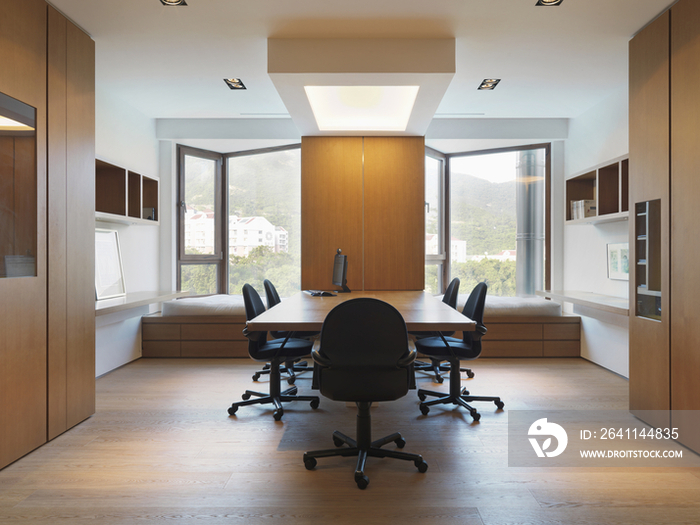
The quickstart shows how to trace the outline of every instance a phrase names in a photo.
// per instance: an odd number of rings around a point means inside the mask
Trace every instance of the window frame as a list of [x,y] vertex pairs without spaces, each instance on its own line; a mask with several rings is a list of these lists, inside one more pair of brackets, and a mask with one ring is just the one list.
[[443,294],[447,285],[445,269],[449,253],[449,222],[445,219],[450,216],[445,213],[445,208],[449,200],[445,197],[449,195],[447,188],[446,171],[448,162],[447,155],[426,145],[425,150],[425,157],[434,159],[439,161],[440,165],[438,185],[438,196],[439,200],[438,205],[439,209],[438,214],[438,254],[425,254],[425,266],[434,265],[438,266],[438,290]]
[[551,265],[552,261],[551,254],[551,143],[540,143],[536,144],[507,147],[445,154],[443,207],[444,233],[446,259],[443,265],[442,286],[443,294],[450,278],[451,272],[451,243],[446,241],[450,238],[450,182],[451,178],[450,169],[450,160],[454,158],[523,151],[541,149],[545,149],[545,219],[544,268],[545,272],[544,283],[545,289],[551,289]]

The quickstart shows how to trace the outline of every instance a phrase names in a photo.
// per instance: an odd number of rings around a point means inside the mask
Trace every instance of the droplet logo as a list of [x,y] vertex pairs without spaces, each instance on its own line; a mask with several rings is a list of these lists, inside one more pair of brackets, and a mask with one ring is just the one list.
[[[529,429],[528,436],[548,436],[541,445],[536,438],[530,437],[529,440],[534,450],[538,457],[555,457],[563,453],[567,446],[568,442],[568,437],[566,432],[563,427],[555,423],[548,422],[546,417],[534,422]],[[557,445],[554,450],[548,451],[552,445],[552,437],[556,438]]]

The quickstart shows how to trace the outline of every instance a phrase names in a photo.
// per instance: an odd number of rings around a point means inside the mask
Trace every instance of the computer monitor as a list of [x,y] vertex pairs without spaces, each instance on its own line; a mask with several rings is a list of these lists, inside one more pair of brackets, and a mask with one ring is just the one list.
[[342,290],[338,290],[341,293],[351,292],[347,285],[347,256],[341,254],[341,250],[339,248],[334,260],[332,280],[333,285],[342,287]]

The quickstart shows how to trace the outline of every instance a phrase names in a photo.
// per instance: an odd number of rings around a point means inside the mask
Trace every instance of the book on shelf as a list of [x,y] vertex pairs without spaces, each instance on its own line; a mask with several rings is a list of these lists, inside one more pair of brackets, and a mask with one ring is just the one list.
[[597,209],[595,200],[580,200],[576,201],[571,201],[571,219],[574,220],[581,219],[589,217],[595,217],[597,214]]

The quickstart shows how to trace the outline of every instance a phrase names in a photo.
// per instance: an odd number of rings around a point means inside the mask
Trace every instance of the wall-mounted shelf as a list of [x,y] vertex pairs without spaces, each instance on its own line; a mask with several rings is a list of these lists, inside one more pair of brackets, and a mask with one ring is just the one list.
[[634,228],[636,268],[635,274],[636,288],[635,314],[640,317],[657,320],[661,320],[661,236],[660,232],[661,218],[661,200],[639,202],[635,204],[635,219]]
[[95,165],[95,219],[99,221],[133,225],[137,224],[146,225],[159,225],[159,181],[154,179],[98,159]]
[[[566,224],[598,224],[625,220],[629,220],[629,207],[628,203],[629,187],[629,167],[628,157],[624,156],[613,160],[566,180]],[[591,216],[583,218],[573,219],[572,201],[593,201],[595,209]]]

